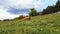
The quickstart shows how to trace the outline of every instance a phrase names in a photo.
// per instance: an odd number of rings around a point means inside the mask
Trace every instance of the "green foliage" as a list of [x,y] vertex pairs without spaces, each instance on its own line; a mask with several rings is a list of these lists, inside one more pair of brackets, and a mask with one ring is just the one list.
[[37,11],[33,8],[31,9],[29,10],[31,10],[29,14],[29,16],[36,16],[37,15]]
[[56,4],[57,11],[60,11],[60,2],[59,0]]
[[60,7],[60,1],[58,0],[57,4],[56,2],[56,7]]
[[1,23],[1,19],[0,21]]
[[42,14],[42,12],[37,12],[37,15],[41,16]]
[[41,16],[37,16],[31,17],[31,20],[30,21],[26,21],[21,19],[16,19],[12,21],[4,21],[0,22],[0,34],[60,34],[60,13],[57,13],[53,14],[45,15]]
[[17,18],[22,19],[23,17],[23,15],[21,15]]
[[57,5],[52,6],[48,6],[47,8],[43,10],[42,14],[45,14],[43,15],[48,14],[54,13],[60,11],[60,1],[59,1],[55,4]]
[[23,15],[19,15],[21,16],[15,18],[14,20],[17,19],[22,19],[23,17]]
[[42,13],[45,14],[49,14],[57,12],[56,8],[54,7],[56,6],[48,6],[45,10],[44,9]]
[[10,19],[4,19],[6,20],[2,20],[5,21],[10,21]]

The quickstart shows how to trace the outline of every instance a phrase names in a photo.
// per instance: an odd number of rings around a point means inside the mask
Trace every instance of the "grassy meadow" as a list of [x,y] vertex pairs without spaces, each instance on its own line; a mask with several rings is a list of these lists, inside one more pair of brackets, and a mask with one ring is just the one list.
[[60,34],[60,13],[55,13],[53,14],[45,15],[41,16],[37,16],[31,17],[31,20],[29,21],[24,20],[20,19],[16,19],[12,21],[6,21],[2,22],[4,21],[0,22],[0,34]]

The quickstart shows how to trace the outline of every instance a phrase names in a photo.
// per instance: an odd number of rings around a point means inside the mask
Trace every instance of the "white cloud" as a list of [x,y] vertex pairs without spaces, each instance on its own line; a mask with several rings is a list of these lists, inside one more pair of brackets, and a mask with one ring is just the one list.
[[0,9],[0,20],[7,19],[12,19],[19,16],[20,15],[13,15],[7,12],[7,9],[4,9],[2,6]]
[[42,4],[41,0],[6,0],[3,2],[4,6],[12,7],[20,9],[31,8],[35,7],[35,8],[41,5]]
[[[33,8],[33,7],[37,9],[39,9],[40,6],[41,8],[43,7],[43,4],[48,4],[51,5],[56,2],[57,0],[3,0],[3,1],[1,0],[0,2],[5,6],[7,7],[13,7],[19,9]],[[52,3],[52,4],[49,4],[49,3]],[[47,3],[46,3],[47,2]],[[52,2],[53,2],[53,3]]]
[[[42,1],[42,0],[4,0],[0,0],[0,20],[7,19],[11,19],[16,17],[20,15],[13,15],[7,12],[7,11],[9,8],[10,7],[18,9],[22,9],[35,8],[37,10],[41,10],[47,6],[48,4],[50,5],[52,5],[48,3],[50,3],[52,3],[50,1],[54,1],[53,2],[53,3],[57,0],[49,0],[49,1],[49,2],[46,0],[43,0],[44,1],[48,2],[47,3],[43,2]],[[27,15],[26,13],[25,15]]]

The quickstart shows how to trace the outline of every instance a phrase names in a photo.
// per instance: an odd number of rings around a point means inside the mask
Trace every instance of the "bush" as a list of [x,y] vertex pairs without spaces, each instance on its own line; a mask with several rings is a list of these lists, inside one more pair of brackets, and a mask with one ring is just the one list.
[[29,14],[29,16],[36,16],[37,15],[37,11],[33,8],[31,9],[29,10],[31,10]]
[[2,21],[10,21],[10,19],[5,19]]
[[24,18],[23,17],[23,15],[21,15],[17,18],[20,19]]

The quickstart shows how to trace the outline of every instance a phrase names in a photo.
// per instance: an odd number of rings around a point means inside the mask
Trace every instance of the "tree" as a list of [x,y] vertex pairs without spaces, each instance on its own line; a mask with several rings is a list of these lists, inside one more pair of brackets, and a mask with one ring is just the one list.
[[56,2],[56,7],[60,7],[60,0],[58,0],[57,4]]
[[60,11],[60,0],[58,0],[58,2],[56,4],[57,11]]
[[48,6],[47,8],[43,10],[42,14],[49,14],[57,12],[57,8],[54,6]]
[[37,15],[37,11],[33,8],[31,9],[30,10],[29,16],[36,16]]
[[56,4],[57,5],[49,6],[45,9],[44,9],[42,13],[43,15],[48,14],[54,13],[60,11],[60,0],[58,0]]

